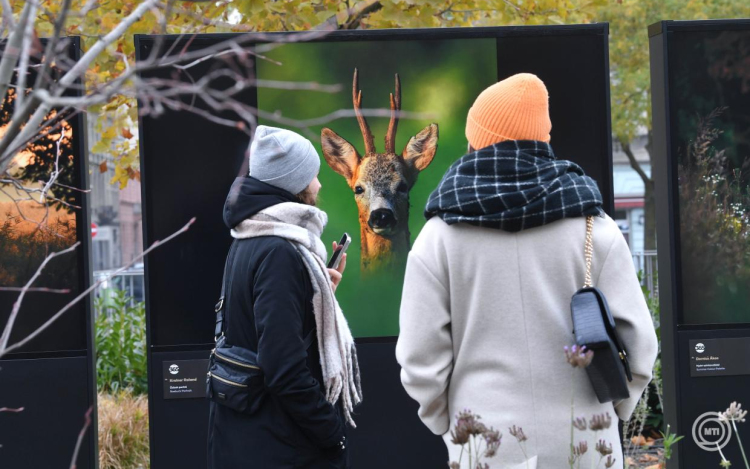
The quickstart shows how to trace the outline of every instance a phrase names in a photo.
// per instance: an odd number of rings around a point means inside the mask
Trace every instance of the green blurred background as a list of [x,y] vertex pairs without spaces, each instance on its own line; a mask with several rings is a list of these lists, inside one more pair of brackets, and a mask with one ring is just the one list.
[[[342,83],[342,91],[334,94],[311,91],[293,91],[264,88],[258,89],[258,106],[263,111],[280,113],[283,117],[295,119],[313,118],[342,109],[352,110],[351,86],[354,69],[358,68],[363,108],[389,108],[389,93],[394,92],[394,76],[397,72],[401,79],[402,111],[432,114],[431,120],[400,119],[396,141],[396,151],[401,152],[411,137],[434,121],[439,125],[438,151],[431,165],[422,172],[410,195],[411,206],[409,224],[413,243],[425,222],[423,211],[429,196],[450,164],[465,153],[467,144],[464,133],[466,115],[476,96],[484,89],[497,81],[496,39],[461,39],[455,40],[332,42],[285,44],[264,55],[284,65],[259,59],[257,66],[258,78],[265,80],[311,81],[327,84]],[[332,170],[321,156],[320,129],[329,127],[364,153],[363,137],[353,116],[311,128],[311,137],[321,157],[320,179],[322,187],[318,206],[329,214],[329,223],[323,235],[330,256],[331,243],[347,231],[352,237],[346,273],[336,294],[355,337],[398,336],[398,318],[404,272],[375,274],[363,279],[360,270],[360,230],[354,194],[343,178]],[[374,136],[377,151],[384,151],[384,139],[389,119],[385,117],[367,117]],[[279,126],[274,123],[260,119],[261,124]]]

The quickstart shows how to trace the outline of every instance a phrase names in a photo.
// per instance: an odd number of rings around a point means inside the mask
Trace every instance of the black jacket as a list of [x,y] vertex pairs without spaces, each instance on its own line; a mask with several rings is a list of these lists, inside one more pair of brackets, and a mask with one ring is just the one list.
[[[269,396],[259,410],[251,415],[241,414],[214,402],[210,402],[208,449],[208,469],[347,468],[347,451],[338,451],[338,444],[346,432],[340,406],[333,406],[325,400],[317,341],[306,351],[303,342],[304,336],[316,326],[312,305],[313,291],[308,273],[298,252],[288,241],[279,237],[269,236],[236,240],[237,249],[226,292],[225,332],[227,343],[256,351]],[[249,177],[235,179],[224,208],[224,222],[230,229],[245,219],[270,206],[284,202],[297,202],[292,194]]]

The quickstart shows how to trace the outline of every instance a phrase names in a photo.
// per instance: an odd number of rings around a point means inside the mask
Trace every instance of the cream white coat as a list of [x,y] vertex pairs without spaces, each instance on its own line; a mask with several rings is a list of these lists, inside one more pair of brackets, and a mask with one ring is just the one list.
[[[458,460],[459,448],[451,443],[450,432],[458,412],[467,408],[480,415],[484,423],[503,432],[502,444],[498,456],[487,460],[491,468],[559,469],[568,467],[570,440],[571,397],[575,398],[575,415],[589,418],[595,414],[609,413],[614,422],[608,430],[597,433],[575,431],[575,442],[587,440],[589,449],[580,467],[590,467],[590,458],[600,456],[593,450],[597,440],[602,438],[613,444],[614,468],[621,468],[623,460],[617,428],[617,418],[628,420],[651,377],[658,346],[654,328],[625,239],[612,218],[595,218],[592,281],[605,295],[628,352],[634,378],[629,385],[630,399],[612,403],[599,404],[584,370],[574,369],[565,361],[563,347],[574,343],[570,310],[571,296],[583,285],[585,272],[584,244],[586,225],[584,218],[563,219],[547,225],[514,233],[462,224],[449,226],[436,216],[424,226],[409,255],[400,314],[400,334],[396,350],[397,359],[402,367],[401,378],[407,393],[419,403],[419,417],[432,432],[443,436],[452,460]],[[526,458],[507,427],[520,425],[529,439],[525,445]]]

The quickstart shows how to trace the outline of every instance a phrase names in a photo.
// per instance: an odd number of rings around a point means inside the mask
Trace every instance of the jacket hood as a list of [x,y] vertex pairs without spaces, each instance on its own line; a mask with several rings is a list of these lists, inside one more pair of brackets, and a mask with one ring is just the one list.
[[296,196],[287,191],[263,182],[252,177],[237,177],[231,187],[223,209],[223,219],[227,227],[232,229],[242,221],[273,205],[288,202],[298,202]]

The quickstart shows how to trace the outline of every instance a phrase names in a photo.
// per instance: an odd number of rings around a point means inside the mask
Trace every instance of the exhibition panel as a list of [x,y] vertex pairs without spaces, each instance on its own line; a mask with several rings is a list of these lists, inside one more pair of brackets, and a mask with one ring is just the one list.
[[732,461],[740,458],[739,449],[731,437],[729,425],[707,415],[725,410],[731,402],[744,400],[750,387],[750,227],[750,77],[747,64],[750,59],[750,20],[724,20],[720,21],[666,21],[650,26],[654,170],[659,248],[659,279],[665,416],[675,432],[684,436],[676,463],[685,468],[702,467],[720,462],[719,449]]
[[[466,153],[465,125],[467,111],[478,94],[489,85],[519,72],[539,75],[549,89],[552,145],[558,158],[574,160],[599,183],[607,212],[613,208],[607,24],[585,25],[413,30],[366,30],[320,33],[311,38],[303,33],[266,33],[248,42],[246,36],[219,34],[190,36],[135,36],[138,57],[170,50],[189,51],[239,38],[252,61],[229,56],[191,63],[190,67],[167,66],[143,72],[144,76],[193,82],[214,73],[217,89],[229,89],[233,83],[216,71],[241,70],[257,81],[258,86],[235,92],[233,96],[258,114],[258,123],[296,130],[311,139],[321,159],[320,179],[323,187],[318,205],[330,219],[322,238],[328,247],[346,231],[352,238],[346,273],[336,294],[358,344],[364,402],[355,412],[358,428],[349,432],[353,467],[441,467],[447,459],[443,442],[427,430],[417,416],[417,407],[401,387],[395,349],[406,256],[425,222],[423,211],[428,197],[450,164]],[[144,245],[172,234],[194,216],[196,220],[188,232],[148,256],[145,264],[149,367],[152,465],[156,469],[169,467],[170,451],[181,447],[181,460],[197,462],[204,468],[208,405],[199,386],[169,390],[170,379],[205,380],[199,373],[213,345],[214,306],[219,295],[222,271],[231,236],[222,219],[224,202],[234,178],[247,176],[249,135],[244,127],[223,125],[240,117],[232,110],[212,111],[200,95],[181,97],[181,109],[165,108],[160,116],[143,116],[139,125],[144,213]],[[330,143],[344,140],[364,154],[363,132],[352,112],[356,105],[365,111],[376,149],[401,155],[409,143],[427,134],[434,136],[418,146],[425,155],[416,181],[393,206],[398,221],[388,233],[373,233],[360,220],[372,214],[373,206],[356,201],[356,193],[330,158]],[[391,93],[403,114],[393,135],[388,131]],[[397,241],[388,252],[374,252],[367,247],[376,236]],[[361,91],[361,103],[354,103],[352,94]]]
[[[49,255],[79,245],[69,253],[56,256],[47,263],[32,285],[52,290],[24,294],[9,338],[8,347],[26,338],[93,284],[90,260],[91,232],[88,193],[88,167],[85,132],[85,114],[71,109],[53,109],[45,116],[50,122],[49,131],[32,141],[15,156],[6,173],[17,181],[3,180],[0,184],[0,276],[3,286],[21,288],[29,282]],[[78,437],[91,407],[96,415],[96,382],[91,298],[87,296],[66,310],[64,314],[29,342],[5,355],[0,362],[0,406],[24,411],[3,413],[4,424],[0,426],[3,467],[66,467],[70,465]],[[96,425],[95,421],[83,441],[77,463],[78,468],[96,467]],[[6,325],[20,296],[18,290],[4,289],[0,294],[0,324]],[[0,109],[0,132],[4,133],[12,120],[17,96],[15,87],[11,87]],[[70,37],[60,44],[72,59],[78,60],[81,54],[79,37]],[[55,179],[44,202],[39,201],[39,187],[49,181],[54,173]],[[34,83],[36,68],[31,66],[28,81]],[[80,87],[73,86],[67,91],[70,95],[81,92]],[[59,77],[60,68],[52,67],[52,77]]]

